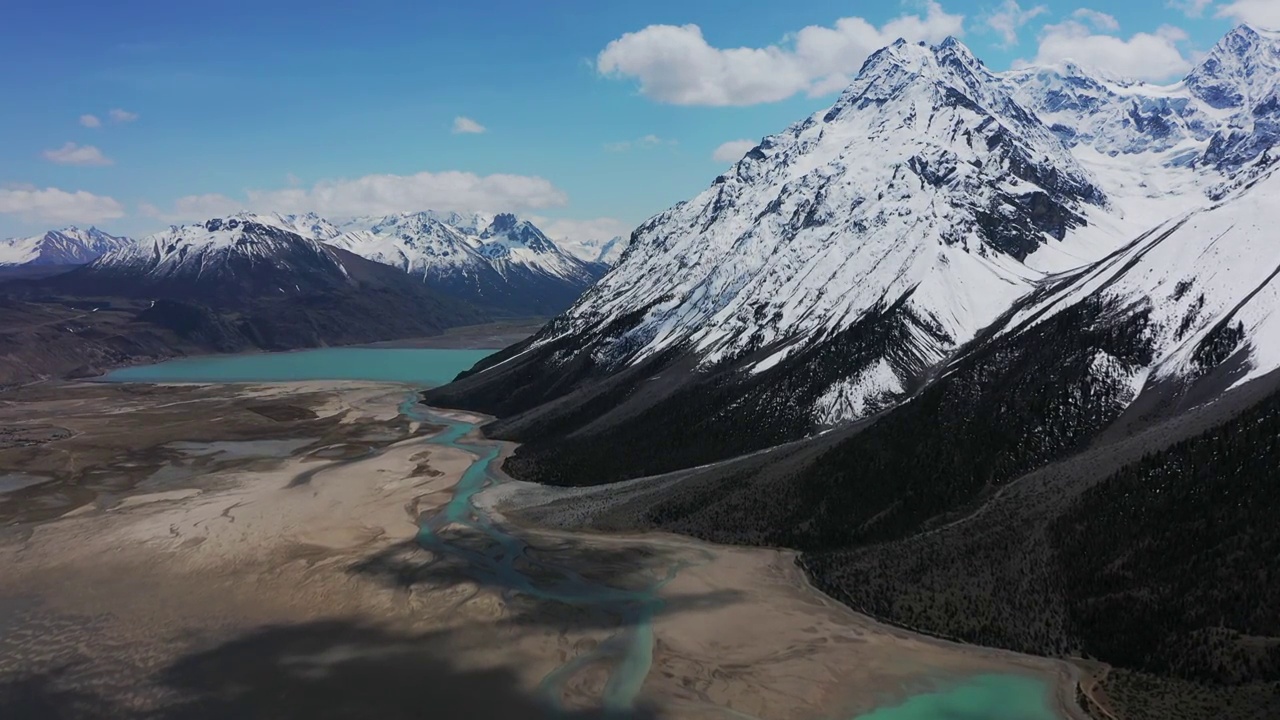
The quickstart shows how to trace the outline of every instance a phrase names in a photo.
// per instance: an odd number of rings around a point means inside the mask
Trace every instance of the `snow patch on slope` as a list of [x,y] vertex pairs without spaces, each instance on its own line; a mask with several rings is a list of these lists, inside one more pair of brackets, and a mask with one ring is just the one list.
[[904,386],[890,363],[883,358],[856,376],[834,384],[823,393],[815,404],[813,415],[815,424],[822,426],[865,417],[882,402],[905,392]]
[[[1214,206],[1168,220],[1113,256],[1072,278],[1068,287],[1019,312],[1002,332],[1014,332],[1042,321],[1090,297],[1124,308],[1143,308],[1150,312],[1149,332],[1155,357],[1150,370],[1152,381],[1187,382],[1207,372],[1208,349],[1218,336],[1239,327],[1243,332],[1237,344],[1228,343],[1222,351],[1229,357],[1242,353],[1242,368],[1233,379],[1234,386],[1280,368],[1280,257],[1274,228],[1280,227],[1280,174],[1272,169],[1254,183]],[[1226,358],[1217,357],[1213,364],[1222,364]]]

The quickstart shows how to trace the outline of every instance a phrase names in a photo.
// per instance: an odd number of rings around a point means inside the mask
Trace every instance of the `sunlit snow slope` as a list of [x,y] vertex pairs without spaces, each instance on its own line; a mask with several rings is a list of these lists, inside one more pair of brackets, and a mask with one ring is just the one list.
[[[993,74],[954,38],[933,47],[900,41],[874,54],[832,107],[765,139],[704,192],[642,223],[617,266],[527,346],[458,384],[457,401],[478,396],[485,407],[508,416],[565,413],[579,401],[547,402],[587,393],[606,379],[632,388],[627,412],[642,404],[633,371],[660,379],[666,394],[673,384],[707,382],[716,387],[715,415],[790,403],[816,427],[866,416],[907,395],[937,371],[940,363],[1008,313],[1086,273],[1098,273],[1187,217],[1182,229],[1160,242],[1167,268],[1197,266],[1180,279],[1204,285],[1219,271],[1197,264],[1230,261],[1200,248],[1199,224],[1261,210],[1266,203],[1271,147],[1280,136],[1280,34],[1242,26],[1229,33],[1184,80],[1165,87],[1105,76],[1073,63]],[[1192,349],[1208,337],[1215,363],[1238,332],[1215,329],[1233,295],[1187,286],[1175,300],[1150,288],[1132,295],[1152,304],[1157,328],[1179,327],[1203,290],[1204,305],[1179,338],[1159,340]],[[1124,368],[1135,388],[1175,371],[1187,374],[1192,366],[1169,346],[1169,357],[1153,368]],[[1272,270],[1265,238],[1238,227],[1226,236],[1256,252],[1253,263]],[[1270,295],[1259,291],[1240,320],[1260,322]],[[1249,376],[1275,367],[1259,338]]]

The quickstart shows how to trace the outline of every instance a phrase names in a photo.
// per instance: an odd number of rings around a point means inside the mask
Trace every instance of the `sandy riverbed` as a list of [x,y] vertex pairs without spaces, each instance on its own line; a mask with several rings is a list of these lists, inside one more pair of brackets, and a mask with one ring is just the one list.
[[[41,445],[0,449],[0,469],[47,474],[52,484],[23,489],[0,502],[0,624],[0,706],[12,717],[284,718],[547,717],[539,683],[553,670],[606,640],[618,619],[475,584],[466,572],[416,547],[417,518],[449,501],[451,488],[474,459],[466,452],[429,443],[433,428],[409,422],[395,412],[407,389],[391,385],[304,383],[269,386],[129,389],[116,386],[71,386],[7,398],[0,408],[0,425],[38,424],[72,431]],[[684,567],[662,591],[663,606],[654,623],[654,661],[640,695],[650,708],[632,715],[671,718],[845,718],[895,700],[931,679],[995,672],[1021,672],[1048,678],[1063,690],[1062,707],[1068,710],[1074,681],[1062,663],[936,641],[886,627],[851,612],[809,588],[787,552],[712,546],[672,535],[610,537],[521,529],[533,552],[619,588],[650,581],[676,561]],[[604,717],[597,705],[607,668],[587,666],[559,690],[572,718]]]

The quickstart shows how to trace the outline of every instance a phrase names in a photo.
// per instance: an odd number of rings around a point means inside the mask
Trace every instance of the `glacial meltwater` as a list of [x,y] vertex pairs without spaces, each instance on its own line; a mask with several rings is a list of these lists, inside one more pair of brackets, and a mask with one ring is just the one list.
[[[419,403],[417,393],[408,393],[399,406],[400,413],[411,419],[445,427],[430,442],[465,450],[476,458],[457,483],[450,501],[422,522],[417,541],[423,548],[465,564],[472,576],[535,598],[579,606],[605,609],[619,616],[617,633],[590,652],[572,659],[543,678],[541,691],[547,703],[559,709],[563,688],[578,670],[594,663],[605,662],[611,671],[600,701],[608,717],[627,718],[635,710],[652,663],[655,615],[662,611],[661,589],[687,566],[676,561],[646,588],[624,589],[596,582],[567,567],[557,567],[554,558],[534,560],[521,537],[491,518],[473,502],[476,494],[503,478],[490,467],[500,447],[474,435],[475,425],[438,415]],[[445,383],[493,351],[430,349],[326,349],[284,353],[192,358],[117,370],[104,379],[119,382],[266,382],[312,380],[372,380],[431,386]],[[900,698],[851,720],[1059,720],[1051,705],[1051,688],[1042,680],[1015,674],[987,674],[964,678],[929,678],[935,687]],[[487,538],[484,549],[454,541],[466,535],[443,530],[460,527]],[[730,712],[727,716],[759,720],[743,714]]]

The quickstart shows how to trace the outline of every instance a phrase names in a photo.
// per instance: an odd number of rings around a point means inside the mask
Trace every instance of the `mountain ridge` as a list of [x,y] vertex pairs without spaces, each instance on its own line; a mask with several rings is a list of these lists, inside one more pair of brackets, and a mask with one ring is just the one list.
[[72,225],[61,229],[48,231],[40,235],[0,241],[0,266],[45,266],[76,265],[90,262],[105,253],[128,244],[131,240],[127,237],[111,235],[92,226],[84,230]]
[[[900,42],[876,53],[832,107],[765,139],[708,189],[641,224],[620,264],[537,336],[486,359],[447,386],[424,392],[426,403],[495,414],[485,434],[522,443],[503,466],[513,477],[548,485],[502,511],[573,529],[678,532],[717,542],[790,547],[814,584],[844,603],[892,623],[968,642],[1064,657],[1091,657],[1114,666],[1103,685],[1111,716],[1132,720],[1195,716],[1251,720],[1280,713],[1280,631],[1270,598],[1280,596],[1272,569],[1280,520],[1271,497],[1280,456],[1273,430],[1280,396],[1280,270],[1271,235],[1280,218],[1269,96],[1280,72],[1238,76],[1280,54],[1280,36],[1244,28],[1230,33],[1193,73],[1202,89],[1164,88],[1090,77],[1078,68],[990,73],[953,39],[931,49]],[[1006,209],[1013,237],[978,221],[993,199]],[[805,240],[835,225],[833,248]],[[877,234],[901,217],[904,229],[880,244]]]

